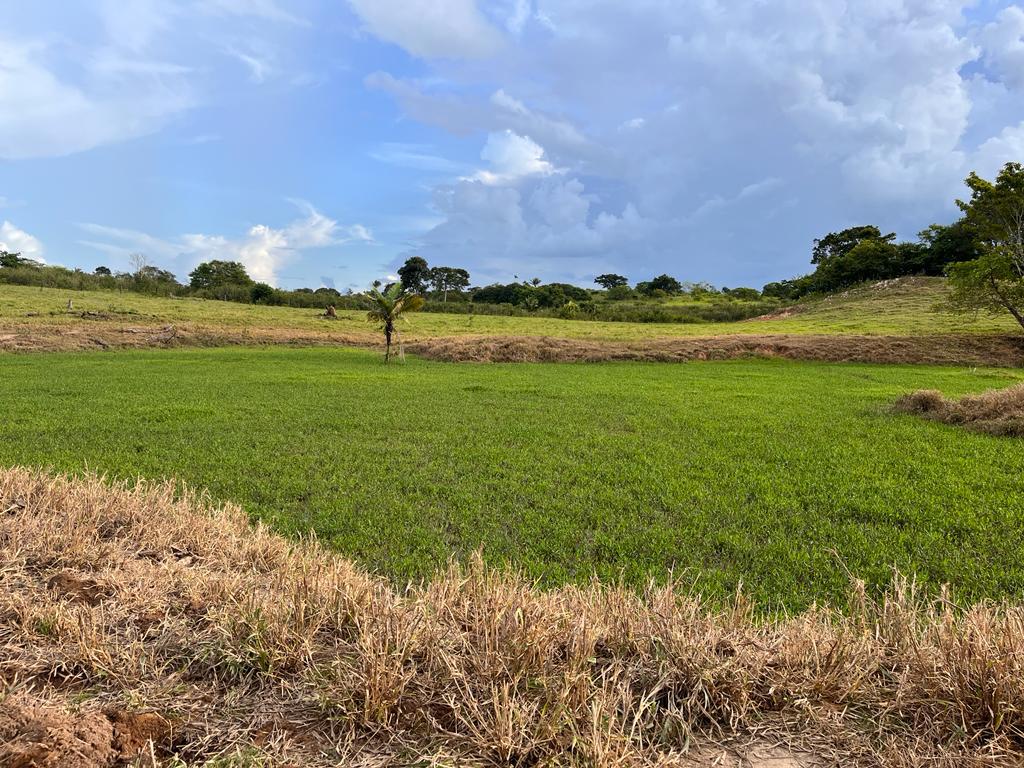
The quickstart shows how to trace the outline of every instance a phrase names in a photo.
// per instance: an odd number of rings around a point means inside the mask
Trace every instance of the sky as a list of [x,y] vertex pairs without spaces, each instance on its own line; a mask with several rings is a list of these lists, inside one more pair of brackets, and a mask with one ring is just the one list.
[[952,222],[970,170],[990,178],[1006,161],[1024,161],[1024,7],[1008,2],[936,0],[124,0],[0,0],[0,248],[68,267],[127,269],[132,252],[184,279],[197,263],[214,258],[243,261],[253,277],[286,288],[323,286],[359,290],[389,275],[410,255],[469,270],[475,285],[537,277],[588,285],[601,272],[615,271],[637,281],[665,272],[684,280],[751,286],[808,272],[812,238],[853,225],[872,223],[908,239],[932,222]]

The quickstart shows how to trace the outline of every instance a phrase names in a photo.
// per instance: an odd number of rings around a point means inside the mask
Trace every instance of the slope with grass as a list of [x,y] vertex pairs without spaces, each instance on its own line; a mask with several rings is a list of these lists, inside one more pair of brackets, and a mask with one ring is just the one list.
[[[844,334],[910,336],[1011,333],[1018,329],[1009,317],[967,317],[953,314],[941,308],[946,296],[945,282],[939,278],[909,278],[862,288],[799,305],[766,318],[726,323],[658,324],[621,323],[548,318],[471,315],[420,314],[401,330],[407,341],[458,336],[541,336],[598,341],[632,341],[725,335],[814,334]],[[158,298],[128,293],[82,292],[0,285],[0,349],[16,347],[18,341],[39,333],[88,335],[107,328],[149,331],[156,334],[171,324],[183,334],[192,331],[213,341],[218,337],[254,342],[267,341],[323,342],[338,341],[371,343],[377,338],[362,312],[341,311],[335,323],[318,318],[316,310],[246,305],[195,299]],[[69,299],[74,307],[67,312]]]
[[1011,385],[1024,378],[1018,371],[751,360],[668,366],[634,363],[455,366],[412,359],[405,365],[383,366],[374,352],[342,349],[230,349],[6,356],[0,381],[0,463],[105,472],[117,477],[179,478],[236,503],[284,532],[315,531],[323,542],[398,581],[427,575],[453,555],[462,559],[481,546],[489,563],[511,563],[548,585],[587,580],[593,575],[637,585],[673,571],[716,599],[732,594],[741,582],[760,602],[793,608],[844,595],[848,569],[877,585],[887,582],[893,565],[934,587],[949,580],[968,598],[1001,597],[1024,591],[1024,444],[887,412],[898,395],[925,387],[956,395]]

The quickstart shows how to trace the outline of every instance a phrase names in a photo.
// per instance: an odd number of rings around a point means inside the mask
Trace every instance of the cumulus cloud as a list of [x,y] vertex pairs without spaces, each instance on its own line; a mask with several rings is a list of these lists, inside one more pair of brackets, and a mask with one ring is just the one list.
[[255,280],[275,284],[278,279],[280,269],[298,259],[305,250],[344,245],[353,242],[373,242],[373,236],[369,229],[359,224],[344,226],[321,213],[305,201],[293,200],[306,216],[280,229],[263,224],[253,225],[241,238],[198,233],[185,234],[173,239],[162,239],[139,231],[109,227],[93,223],[80,224],[81,228],[93,237],[79,242],[116,257],[126,258],[132,252],[143,252],[155,261],[190,271],[199,262],[215,259],[241,262]]
[[44,250],[40,241],[35,237],[17,227],[9,221],[5,220],[0,227],[0,250],[15,253],[19,253],[24,257],[44,262],[43,256]]
[[352,7],[365,23],[371,33],[384,41],[397,44],[413,55],[428,58],[478,58],[491,55],[502,46],[502,36],[479,10],[473,0],[351,0]]
[[[262,82],[283,69],[276,59],[277,48],[262,31],[286,24],[303,25],[307,23],[270,0],[100,0],[67,16],[75,28],[61,34],[58,21],[45,13],[46,25],[18,29],[19,17],[34,18],[30,8],[0,30],[0,154],[0,160],[62,156],[155,133],[179,116],[210,100],[214,73],[224,57],[232,57],[243,63],[252,82]],[[226,25],[242,18],[252,20],[241,37]]]
[[491,185],[511,182],[527,176],[546,176],[556,172],[554,166],[545,159],[543,148],[527,136],[521,136],[510,130],[490,134],[481,153],[481,158],[490,164],[490,168],[477,171],[471,178]]
[[870,3],[818,0],[803,3],[733,4],[726,14],[719,3],[692,3],[682,15],[671,3],[600,0],[537,0],[531,19],[545,19],[543,32],[513,24],[527,47],[501,51],[462,75],[460,82],[400,79],[385,73],[374,74],[366,84],[392,94],[400,108],[412,118],[465,136],[525,136],[545,153],[516,153],[525,162],[547,162],[545,172],[500,175],[496,170],[437,188],[434,208],[446,219],[415,245],[426,254],[463,253],[470,266],[501,269],[516,259],[547,259],[545,274],[570,278],[583,255],[642,277],[665,270],[693,279],[766,281],[807,271],[810,241],[828,230],[870,221],[909,237],[932,221],[948,221],[956,215],[952,202],[970,169],[991,173],[997,164],[1020,156],[1024,103],[1018,99],[1022,11],[1013,5],[980,22],[964,15],[969,3],[959,0],[882,0]]
[[984,26],[978,37],[984,49],[984,59],[1009,87],[1019,90],[1024,90],[1024,9],[1018,6],[1009,6],[998,13],[994,21]]

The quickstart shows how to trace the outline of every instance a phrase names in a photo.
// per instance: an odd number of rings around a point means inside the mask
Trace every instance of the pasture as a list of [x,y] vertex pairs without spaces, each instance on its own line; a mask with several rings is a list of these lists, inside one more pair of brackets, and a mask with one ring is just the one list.
[[1013,597],[1024,590],[1024,446],[1018,441],[978,434],[888,411],[899,394],[930,387],[951,396],[1011,385],[1024,378],[1018,370],[746,360],[668,365],[638,363],[457,365],[410,359],[406,365],[383,366],[377,353],[353,349],[225,349],[10,356],[0,357],[0,464],[107,473],[111,478],[175,478],[241,505],[248,513],[293,536],[313,531],[323,543],[399,583],[428,576],[451,557],[464,561],[479,548],[489,563],[511,565],[546,586],[600,579],[636,586],[674,574],[713,599],[726,599],[741,587],[768,607],[799,609],[816,600],[843,601],[852,572],[878,588],[898,568],[933,588],[950,581],[961,599]]
[[[666,323],[613,322],[535,317],[423,313],[401,329],[408,340],[471,335],[547,336],[598,341],[621,341],[740,334],[871,334],[912,336],[942,333],[1007,333],[1019,328],[1008,315],[974,317],[954,314],[944,307],[948,292],[941,278],[908,278],[801,303],[792,309],[769,317],[736,322]],[[377,333],[366,323],[364,312],[339,310],[337,321],[329,322],[318,317],[318,310],[263,306],[189,298],[161,298],[127,292],[77,291],[0,284],[0,342],[5,333],[43,327],[98,327],[109,324],[156,327],[169,324],[232,331],[273,331],[281,336],[319,334],[376,340]],[[71,299],[74,313],[67,313],[67,300]]]

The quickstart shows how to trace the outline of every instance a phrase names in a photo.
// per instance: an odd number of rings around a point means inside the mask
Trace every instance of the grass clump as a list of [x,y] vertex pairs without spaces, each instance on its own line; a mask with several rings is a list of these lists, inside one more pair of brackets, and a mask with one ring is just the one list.
[[967,395],[958,399],[947,398],[938,390],[920,390],[901,397],[894,405],[894,410],[899,413],[916,414],[942,423],[964,427],[974,431],[1000,436],[1024,437],[1024,383],[1008,388],[988,391],[977,395]]

